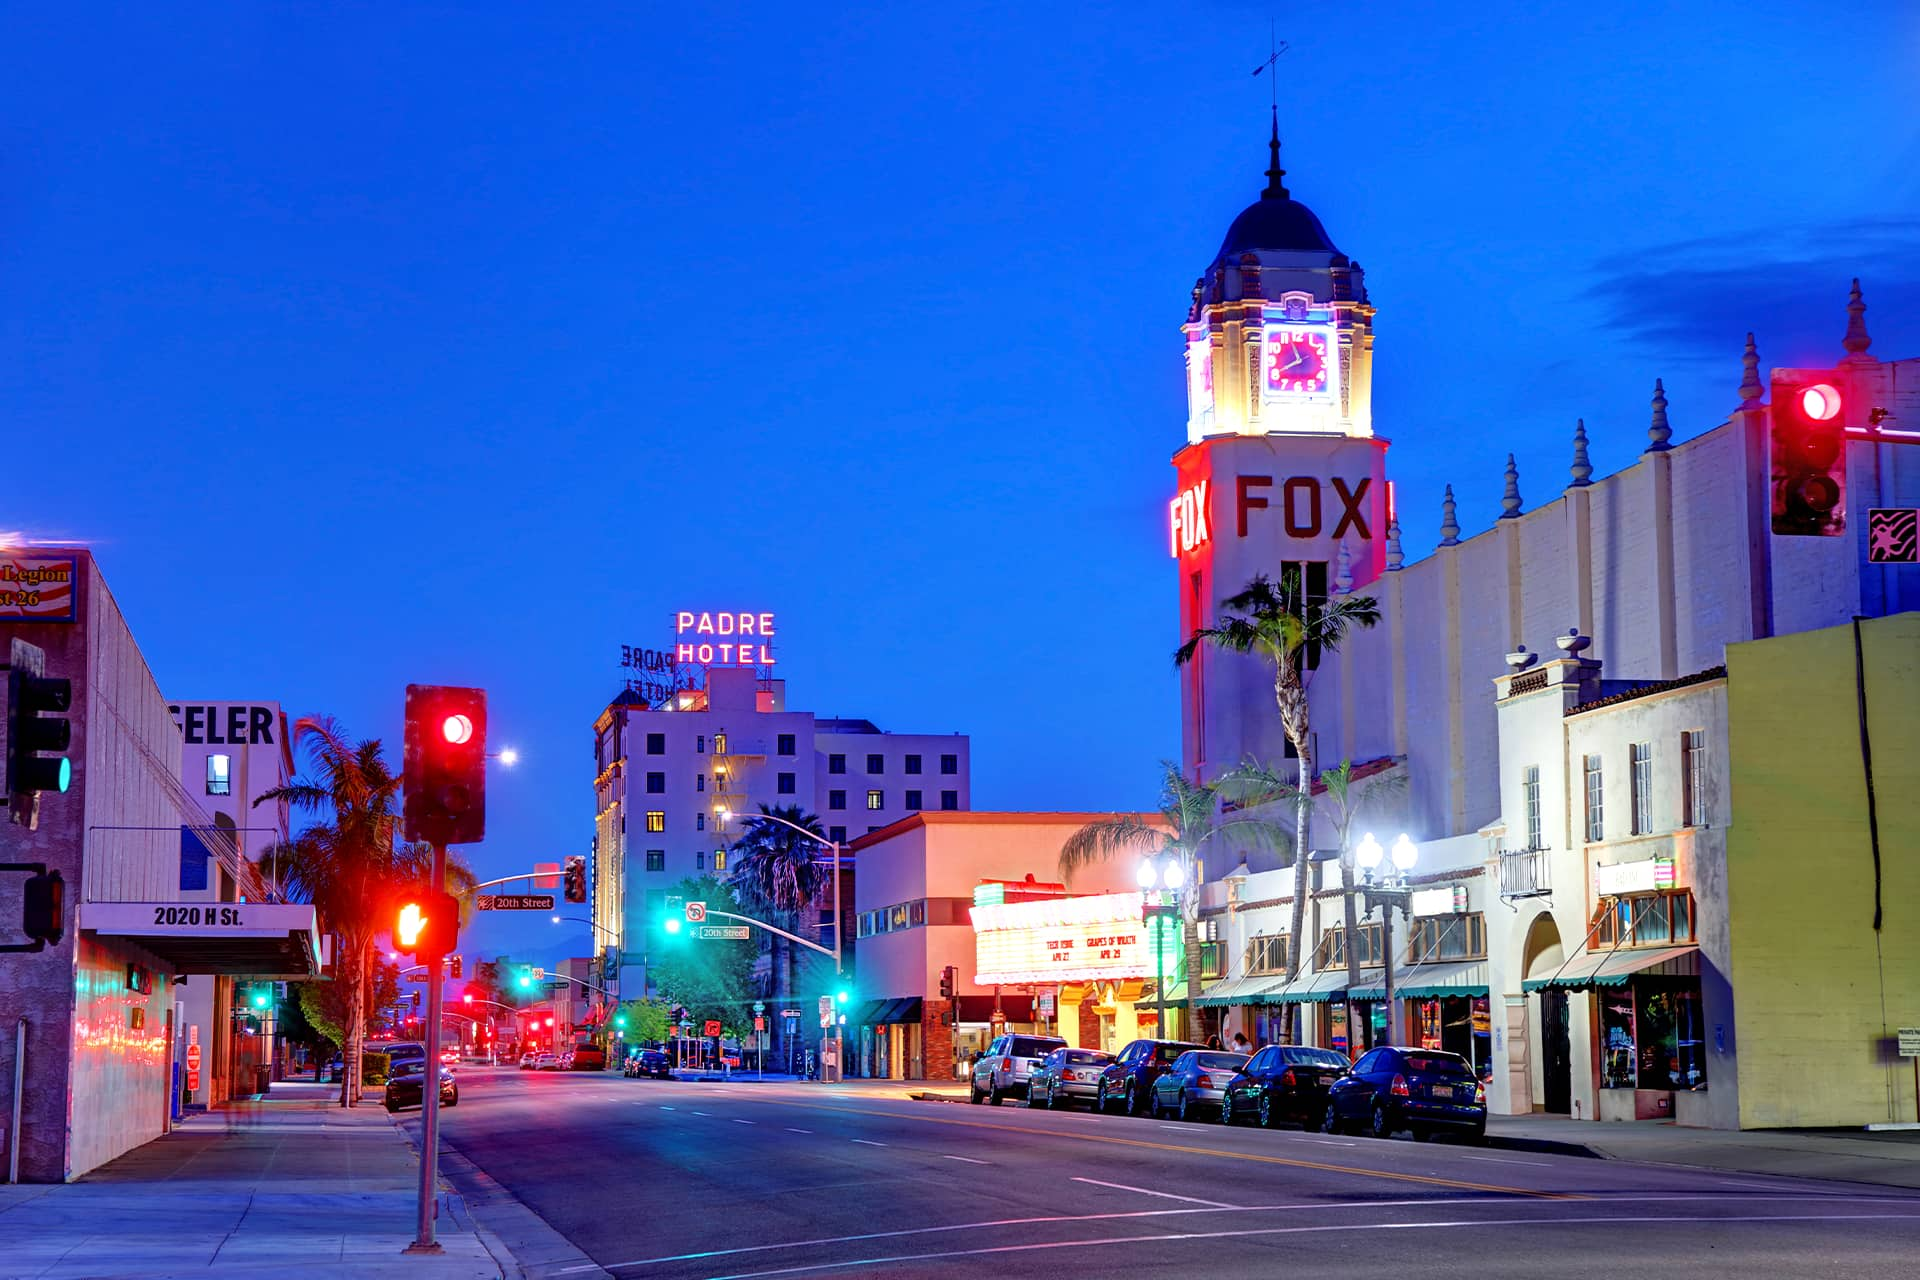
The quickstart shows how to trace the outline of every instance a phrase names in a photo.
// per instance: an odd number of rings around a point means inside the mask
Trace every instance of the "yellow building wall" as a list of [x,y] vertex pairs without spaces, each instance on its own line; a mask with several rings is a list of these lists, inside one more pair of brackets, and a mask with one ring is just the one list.
[[1913,1063],[1896,1058],[1890,1039],[1898,1026],[1920,1026],[1920,612],[1860,623],[1866,707],[1879,832],[1881,931],[1873,930],[1875,878],[1858,712],[1854,628],[1849,625],[1727,647],[1731,806],[1727,851],[1728,912],[1741,1128],[1848,1125],[1916,1119]]

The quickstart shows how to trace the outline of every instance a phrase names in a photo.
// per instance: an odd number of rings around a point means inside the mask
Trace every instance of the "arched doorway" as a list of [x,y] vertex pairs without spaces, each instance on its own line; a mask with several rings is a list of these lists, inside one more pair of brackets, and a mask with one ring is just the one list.
[[[1553,1114],[1568,1114],[1571,1109],[1571,1064],[1567,993],[1563,990],[1543,989],[1536,992],[1538,1008],[1538,1038],[1534,1041],[1540,1048],[1543,1110]],[[1551,912],[1542,912],[1531,922],[1524,937],[1521,971],[1526,980],[1551,979],[1562,967],[1566,958],[1559,930]]]

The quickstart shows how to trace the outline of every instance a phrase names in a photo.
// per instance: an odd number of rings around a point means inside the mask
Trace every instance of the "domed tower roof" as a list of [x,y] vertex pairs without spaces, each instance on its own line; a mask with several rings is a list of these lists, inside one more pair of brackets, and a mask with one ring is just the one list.
[[1319,218],[1306,206],[1292,198],[1283,181],[1285,174],[1279,159],[1280,144],[1276,112],[1270,143],[1270,166],[1266,172],[1269,180],[1259,199],[1242,211],[1230,226],[1213,262],[1237,261],[1241,254],[1249,252],[1327,254],[1331,265],[1345,265],[1347,260],[1332,242]]

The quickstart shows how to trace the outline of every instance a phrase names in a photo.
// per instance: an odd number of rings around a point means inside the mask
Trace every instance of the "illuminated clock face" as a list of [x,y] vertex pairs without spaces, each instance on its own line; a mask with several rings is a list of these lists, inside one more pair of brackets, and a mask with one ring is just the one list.
[[1270,325],[1263,338],[1264,396],[1270,400],[1327,396],[1332,391],[1332,330],[1316,326]]

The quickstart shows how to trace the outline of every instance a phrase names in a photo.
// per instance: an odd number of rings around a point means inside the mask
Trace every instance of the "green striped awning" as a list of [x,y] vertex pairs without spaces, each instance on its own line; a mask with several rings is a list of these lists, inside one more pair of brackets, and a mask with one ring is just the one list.
[[1273,1001],[1273,993],[1286,984],[1284,975],[1251,975],[1219,982],[1204,989],[1198,1003],[1204,1007],[1225,1007],[1234,1005],[1268,1003]]
[[1620,986],[1637,974],[1698,978],[1699,969],[1697,944],[1664,948],[1591,952],[1575,956],[1553,974],[1523,981],[1523,990],[1530,992],[1548,989],[1579,989]]
[[1269,1003],[1325,1003],[1345,996],[1346,976],[1344,970],[1302,976],[1302,980],[1280,988],[1268,997]]
[[[1395,971],[1395,997],[1401,999],[1425,999],[1449,996],[1487,996],[1490,990],[1486,962],[1468,961],[1411,965]],[[1383,980],[1375,979],[1350,991],[1350,998],[1357,1000],[1379,1000],[1385,997]]]

